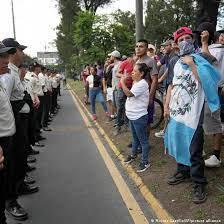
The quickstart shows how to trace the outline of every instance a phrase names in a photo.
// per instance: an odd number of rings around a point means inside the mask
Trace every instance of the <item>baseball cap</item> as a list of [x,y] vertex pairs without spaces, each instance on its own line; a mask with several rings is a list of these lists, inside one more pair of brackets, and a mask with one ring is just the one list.
[[108,55],[108,56],[112,56],[116,58],[121,58],[121,55],[119,51],[116,50],[114,51],[109,54]]
[[33,68],[38,67],[42,67],[42,65],[37,62],[35,62],[29,65]]
[[177,42],[178,38],[182,37],[181,36],[189,34],[189,35],[193,36],[193,33],[191,29],[187,27],[182,27],[180,28],[176,31],[175,31],[173,35],[174,37],[174,42]]
[[163,46],[172,45],[173,43],[173,41],[172,40],[168,40],[164,42],[160,45]]
[[0,55],[5,53],[9,53],[12,54],[16,52],[16,49],[13,47],[6,47],[1,41],[0,43]]
[[22,50],[26,49],[27,47],[28,46],[20,45],[15,39],[11,38],[7,38],[2,41],[5,46],[7,47],[11,47],[18,48]]

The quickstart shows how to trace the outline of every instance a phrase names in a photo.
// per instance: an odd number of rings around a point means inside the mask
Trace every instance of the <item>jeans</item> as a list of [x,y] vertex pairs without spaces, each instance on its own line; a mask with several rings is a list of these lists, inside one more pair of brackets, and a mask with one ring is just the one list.
[[105,112],[107,112],[108,111],[106,103],[101,91],[100,87],[98,88],[93,88],[89,90],[89,95],[91,107],[91,110],[92,114],[96,114],[96,110],[95,105],[96,100],[98,100],[101,104]]
[[191,165],[190,167],[182,164],[177,163],[177,171],[185,175],[191,175],[191,177],[192,181],[196,184],[207,184],[207,181],[205,176],[204,175],[204,165],[205,167],[203,156],[202,158],[203,151],[204,137],[203,128],[202,124],[203,124],[204,113],[204,109],[202,109],[201,115],[200,117],[198,126],[194,134],[190,147],[190,157]]
[[142,155],[141,162],[145,164],[149,163],[148,162],[149,150],[148,134],[147,127],[148,115],[145,115],[136,120],[130,120],[130,125],[132,136],[132,155],[137,155],[137,150],[139,145],[141,145],[142,151]]

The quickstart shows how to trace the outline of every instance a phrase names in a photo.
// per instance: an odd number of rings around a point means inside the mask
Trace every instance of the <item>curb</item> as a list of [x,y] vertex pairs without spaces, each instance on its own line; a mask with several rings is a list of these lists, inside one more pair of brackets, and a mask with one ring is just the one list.
[[[133,166],[124,164],[124,157],[109,137],[102,128],[97,121],[94,121],[95,124],[102,137],[104,137],[111,149],[120,161],[123,167],[127,172],[136,185],[140,191],[145,200],[146,200],[151,207],[153,211],[159,219],[156,221],[168,223],[173,223],[174,218],[170,215],[162,205],[159,200],[154,197],[152,193],[149,189],[143,182],[142,178],[138,175],[132,167]],[[80,105],[82,109],[84,109],[87,114],[89,118],[91,118],[91,114],[90,113],[73,89],[71,88],[69,84],[68,85],[69,89]]]

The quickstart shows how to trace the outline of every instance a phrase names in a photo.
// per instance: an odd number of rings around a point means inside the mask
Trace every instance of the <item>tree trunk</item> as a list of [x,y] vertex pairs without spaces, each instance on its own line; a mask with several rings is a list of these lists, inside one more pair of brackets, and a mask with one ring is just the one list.
[[218,14],[219,4],[220,6],[220,1],[218,0],[197,0],[198,4],[197,21],[197,27],[201,22],[205,22],[205,21],[213,23],[216,28]]

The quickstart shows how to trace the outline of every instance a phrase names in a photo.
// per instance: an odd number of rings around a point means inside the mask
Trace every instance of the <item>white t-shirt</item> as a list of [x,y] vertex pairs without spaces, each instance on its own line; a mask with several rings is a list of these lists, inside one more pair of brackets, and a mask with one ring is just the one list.
[[224,84],[224,46],[220,44],[213,44],[209,46],[209,50],[212,55],[217,59],[217,62],[213,65],[216,66],[219,71],[221,75],[221,79],[219,85],[220,86]]
[[127,98],[125,107],[126,109],[126,116],[127,116],[129,120],[136,120],[145,115],[148,114],[148,111],[147,111],[149,103],[149,86],[147,82],[143,79],[138,82],[134,83],[130,91],[132,92],[134,96],[130,97]]
[[86,79],[86,80],[89,84],[89,88],[93,88],[94,86],[94,76],[93,75],[89,75]]

